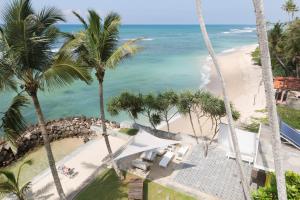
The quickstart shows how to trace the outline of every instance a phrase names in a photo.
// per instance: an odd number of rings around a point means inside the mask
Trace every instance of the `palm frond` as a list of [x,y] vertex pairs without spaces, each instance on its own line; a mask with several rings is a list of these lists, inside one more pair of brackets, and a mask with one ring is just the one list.
[[73,14],[77,17],[84,27],[86,30],[88,27],[88,26],[86,22],[83,18],[83,17],[80,16],[76,11],[72,11]]
[[17,88],[16,83],[14,79],[13,72],[7,68],[7,67],[6,63],[4,63],[4,59],[1,60],[0,61],[0,91],[10,90],[14,90],[17,91]]
[[50,90],[68,85],[72,83],[76,80],[81,80],[89,84],[91,83],[92,77],[91,79],[89,68],[88,68],[84,66],[78,66],[78,64],[72,60],[72,58],[68,55],[64,54],[60,54],[51,67],[50,67],[42,74],[41,79],[41,87],[46,86]]
[[11,193],[13,192],[13,194],[16,190],[15,186],[14,186],[9,182],[3,182],[1,183],[0,184],[0,193],[4,194]]
[[20,137],[20,133],[26,128],[26,123],[24,118],[21,113],[21,109],[27,106],[29,102],[27,98],[26,97],[19,94],[15,97],[14,97],[12,102],[10,106],[7,111],[3,113],[2,121],[2,125],[1,126],[3,129],[5,133],[5,137],[10,141],[14,143],[16,139]]
[[4,171],[0,171],[0,175],[5,176],[3,177],[7,180],[5,181],[9,183],[14,187],[18,186],[17,185],[17,181],[15,176],[14,173],[9,171],[3,170]]
[[25,165],[32,165],[33,161],[31,160],[26,160],[26,161],[22,163],[19,167],[17,174],[17,178],[16,181],[19,187],[19,180],[22,169]]
[[65,21],[65,20],[61,11],[54,7],[45,7],[38,13],[37,17],[38,16],[39,23],[40,23],[46,27],[52,26],[52,25],[56,24],[56,23],[61,21]]
[[132,56],[139,52],[141,49],[140,47],[136,46],[136,42],[140,40],[141,39],[134,39],[136,40],[131,40],[125,43],[119,47],[113,53],[109,58],[107,61],[105,66],[109,68],[113,68],[123,60],[128,57]]

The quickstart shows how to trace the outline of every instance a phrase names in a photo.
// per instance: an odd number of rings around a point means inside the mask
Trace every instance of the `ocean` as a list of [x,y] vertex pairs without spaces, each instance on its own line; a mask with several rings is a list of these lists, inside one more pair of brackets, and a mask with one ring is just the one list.
[[[199,26],[195,25],[122,25],[120,32],[120,42],[124,42],[130,39],[142,37],[145,38],[138,43],[143,49],[140,53],[119,65],[116,69],[107,71],[104,84],[104,93],[106,101],[124,91],[140,92],[144,93],[151,92],[157,92],[172,89],[178,91],[201,88],[209,79],[209,68],[205,65],[208,55],[201,36]],[[68,87],[58,89],[53,92],[40,92],[39,97],[46,119],[55,119],[68,116],[77,116],[81,115],[99,117],[99,102],[97,82],[95,79],[92,85],[87,85],[82,82],[76,82]],[[257,39],[254,25],[208,25],[208,31],[214,46],[216,52],[219,53],[232,51],[238,47],[247,45],[257,43]],[[0,112],[5,110],[14,94],[8,92],[0,94]],[[26,120],[30,123],[36,123],[36,118],[33,107],[30,106],[23,111]],[[67,32],[75,32],[83,28],[79,25],[58,25],[61,30]],[[130,118],[124,113],[116,117],[112,117],[107,113],[106,115],[108,119],[118,121],[128,120]],[[52,49],[59,48],[59,43]]]

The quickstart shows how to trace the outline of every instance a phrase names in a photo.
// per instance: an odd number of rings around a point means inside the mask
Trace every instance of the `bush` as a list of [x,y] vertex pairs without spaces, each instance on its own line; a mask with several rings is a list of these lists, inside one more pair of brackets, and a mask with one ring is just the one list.
[[[265,187],[261,187],[256,191],[252,193],[252,196],[254,200],[276,200],[278,199],[277,194],[276,181],[275,174],[271,172],[269,179],[270,177],[269,182]],[[299,200],[300,198],[300,175],[297,174],[291,171],[287,171],[285,174],[286,178],[286,185],[287,189],[288,197],[289,200]]]

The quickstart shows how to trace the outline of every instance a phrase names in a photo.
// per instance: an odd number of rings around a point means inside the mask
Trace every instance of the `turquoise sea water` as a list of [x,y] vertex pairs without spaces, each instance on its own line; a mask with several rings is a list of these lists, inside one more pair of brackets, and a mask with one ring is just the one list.
[[[180,90],[189,89],[195,89],[201,87],[209,77],[203,66],[208,55],[203,43],[198,25],[125,25],[121,27],[120,42],[124,42],[129,39],[140,37],[146,38],[138,44],[144,49],[144,50],[134,57],[127,60],[116,69],[108,71],[105,78],[105,100],[119,94],[123,91],[145,92],[156,92],[168,89]],[[77,82],[70,86],[65,88],[59,89],[51,93],[46,92],[39,94],[41,105],[47,119],[53,119],[62,117],[78,115],[95,116],[99,116],[99,104],[97,84],[95,80],[93,84],[88,86],[81,82]],[[214,46],[217,53],[230,49],[250,44],[256,43],[256,39],[255,26],[247,25],[208,25],[208,31]],[[3,92],[0,96],[0,112],[6,109],[9,103],[13,94]],[[31,106],[24,110],[24,115],[29,123],[35,122],[35,113]],[[81,29],[81,25],[60,25],[61,31],[71,32],[75,32]],[[127,119],[127,115],[123,114],[113,118],[107,114],[107,118],[119,121]]]

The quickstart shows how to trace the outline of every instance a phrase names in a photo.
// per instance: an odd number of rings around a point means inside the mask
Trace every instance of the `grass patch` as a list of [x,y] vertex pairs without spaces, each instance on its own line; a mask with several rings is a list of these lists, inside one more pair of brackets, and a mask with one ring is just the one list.
[[122,128],[118,131],[125,134],[126,134],[130,136],[133,136],[137,134],[138,130],[139,129],[127,128]]
[[298,110],[286,107],[287,106],[283,106],[279,105],[281,106],[277,106],[278,113],[281,119],[286,123],[292,127],[296,129],[300,129],[300,110]]
[[[81,192],[79,194],[75,199],[78,200],[92,200],[96,199],[107,200],[128,200],[128,186],[127,188],[128,183],[131,178],[137,177],[131,174],[126,174],[126,177],[124,181],[120,181],[117,176],[113,169],[110,169],[103,172],[88,186]],[[161,199],[178,200],[195,200],[195,198],[188,196],[184,194],[165,187],[150,181],[146,180],[144,183],[144,200],[157,200]]]
[[[23,184],[29,181],[35,176],[39,174],[41,172],[49,167],[47,156],[44,147],[38,147],[38,148],[28,153],[10,166],[0,169],[2,170],[6,170],[14,172],[16,174],[19,167],[23,162],[27,160],[31,160],[33,161],[32,165],[23,167],[21,177],[20,175],[20,180],[21,184]],[[51,143],[52,150],[55,160],[58,161],[69,154],[81,145],[83,142],[79,139],[67,138],[69,139],[65,139]]]

